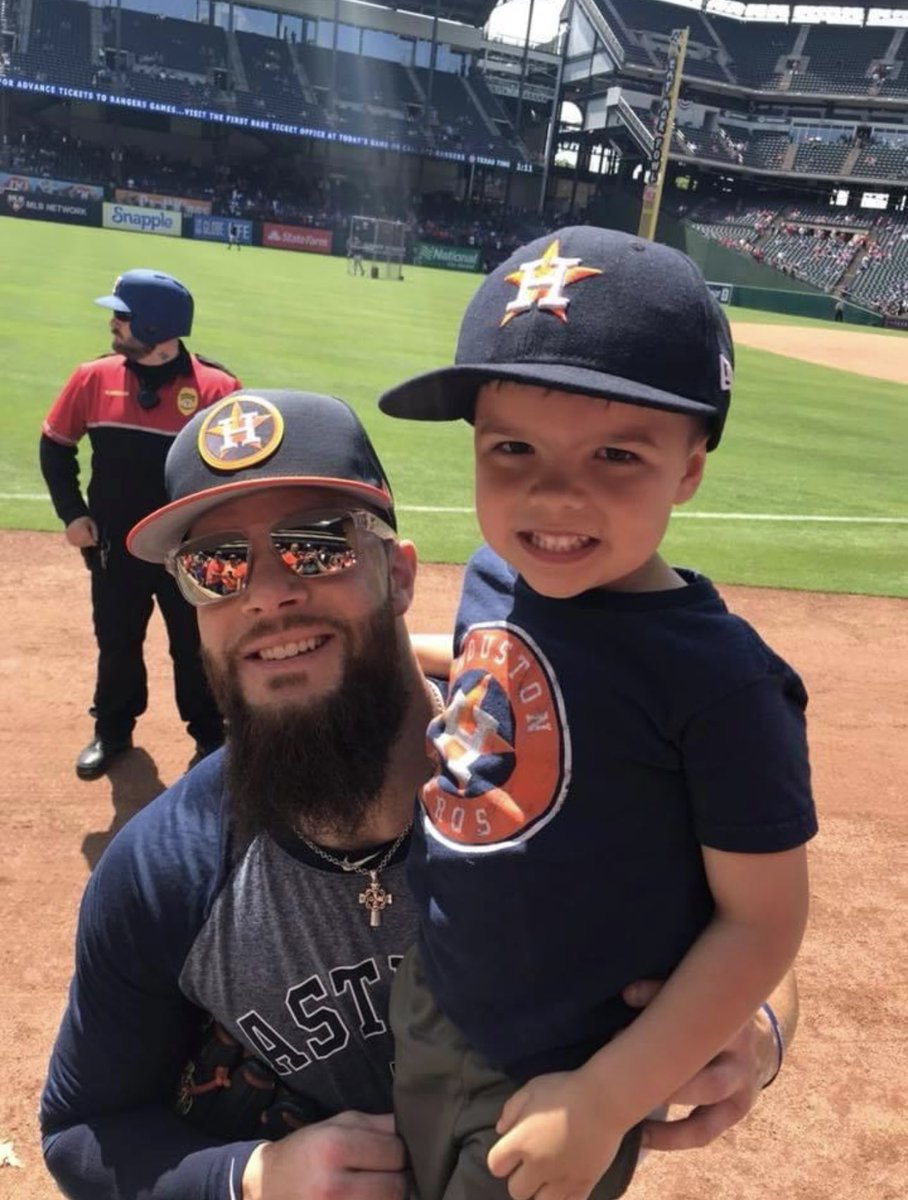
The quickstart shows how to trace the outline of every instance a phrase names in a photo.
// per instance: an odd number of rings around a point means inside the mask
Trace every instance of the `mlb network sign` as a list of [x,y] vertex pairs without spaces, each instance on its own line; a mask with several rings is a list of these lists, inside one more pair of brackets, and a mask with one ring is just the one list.
[[182,213],[115,203],[105,202],[103,206],[102,226],[108,228],[178,237],[182,234]]
[[244,245],[252,245],[253,226],[251,221],[247,220],[215,216],[197,216],[193,219],[192,235],[194,239],[210,240],[227,242],[231,225],[236,231],[237,240]]

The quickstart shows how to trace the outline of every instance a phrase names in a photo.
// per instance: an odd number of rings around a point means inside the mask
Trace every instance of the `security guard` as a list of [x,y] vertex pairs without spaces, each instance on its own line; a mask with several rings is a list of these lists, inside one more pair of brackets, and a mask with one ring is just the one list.
[[[111,311],[112,353],[79,365],[64,386],[43,423],[39,461],[56,513],[65,525],[66,540],[81,551],[90,569],[94,627],[99,651],[95,693],[91,713],[95,721],[94,737],[77,757],[76,774],[84,780],[104,776],[114,758],[131,747],[134,724],[147,707],[147,677],[142,647],[155,599],[167,627],[178,710],[196,744],[193,763],[223,742],[223,726],[203,673],[195,614],[163,567],[138,561],[125,550],[125,535],[138,520],[165,503],[164,466],[166,454],[177,433],[195,413],[240,387],[239,381],[221,366],[189,352],[180,339],[191,332],[194,304],[189,290],[177,279],[155,270],[137,269],[119,276],[111,294],[95,301]],[[87,504],[79,485],[78,442],[87,432],[93,450]]]

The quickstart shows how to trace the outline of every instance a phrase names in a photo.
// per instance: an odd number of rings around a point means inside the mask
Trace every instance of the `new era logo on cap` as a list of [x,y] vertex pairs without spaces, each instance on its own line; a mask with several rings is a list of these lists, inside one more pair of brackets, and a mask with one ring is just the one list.
[[523,247],[484,280],[468,306],[461,324],[454,364],[407,381],[382,395],[379,406],[389,415],[428,420],[472,419],[476,393],[485,381],[504,380],[703,417],[709,428],[708,449],[717,446],[727,413],[732,380],[733,348],[728,321],[694,262],[679,251],[622,232],[587,226],[560,229]]

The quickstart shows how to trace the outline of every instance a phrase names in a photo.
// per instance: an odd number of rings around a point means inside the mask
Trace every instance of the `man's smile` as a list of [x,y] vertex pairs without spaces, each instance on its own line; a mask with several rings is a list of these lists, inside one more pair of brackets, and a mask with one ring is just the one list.
[[247,660],[258,661],[269,661],[284,660],[309,654],[319,649],[329,641],[333,635],[327,634],[311,635],[306,638],[266,647],[248,653],[244,656]]

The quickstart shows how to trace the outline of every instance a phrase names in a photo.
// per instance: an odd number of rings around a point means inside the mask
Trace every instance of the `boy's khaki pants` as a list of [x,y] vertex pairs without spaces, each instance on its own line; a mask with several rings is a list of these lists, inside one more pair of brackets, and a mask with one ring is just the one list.
[[[513,1081],[486,1064],[440,1011],[423,979],[416,949],[411,949],[397,970],[392,989],[390,1014],[395,1043],[394,1105],[398,1131],[406,1143],[418,1200],[510,1200],[506,1180],[493,1177],[486,1166],[486,1156],[498,1137],[494,1129],[505,1101],[518,1089]],[[625,1192],[635,1171],[641,1133],[637,1126],[626,1134],[614,1162],[591,1194],[591,1200],[612,1200]]]

